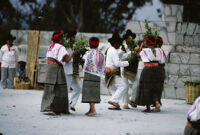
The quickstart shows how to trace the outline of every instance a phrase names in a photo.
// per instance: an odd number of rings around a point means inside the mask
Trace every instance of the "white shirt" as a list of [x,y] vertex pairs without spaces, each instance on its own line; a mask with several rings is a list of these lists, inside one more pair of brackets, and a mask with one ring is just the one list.
[[64,56],[68,55],[68,53],[65,47],[58,43],[54,43],[56,44],[51,48],[51,44],[50,47],[49,47],[46,55],[47,59],[49,57],[55,59],[61,63],[62,63],[63,59]]
[[194,122],[200,120],[200,95],[195,101],[192,106],[188,112],[188,114],[187,115],[190,120],[190,121]]
[[[65,74],[69,75],[73,74],[73,58],[70,58],[72,59],[68,62],[63,62],[63,66],[64,68]],[[71,47],[70,47],[66,49],[69,55],[71,55],[72,51]]]
[[106,67],[115,67],[116,68],[121,67],[125,67],[129,65],[128,61],[121,61],[119,60],[119,56],[117,51],[114,47],[110,47],[107,52],[106,61]]
[[17,48],[14,44],[11,48],[10,46],[10,51],[9,51],[7,43],[5,46],[4,44],[1,48],[0,53],[0,62],[2,63],[1,66],[1,67],[12,68],[16,68],[16,64],[18,57],[18,55],[19,53]]
[[155,57],[151,49],[149,48],[143,48],[141,52],[140,53],[141,58],[143,62],[146,62],[157,61],[161,64],[165,63],[165,57],[163,51],[159,48],[155,48],[156,54],[156,55]]

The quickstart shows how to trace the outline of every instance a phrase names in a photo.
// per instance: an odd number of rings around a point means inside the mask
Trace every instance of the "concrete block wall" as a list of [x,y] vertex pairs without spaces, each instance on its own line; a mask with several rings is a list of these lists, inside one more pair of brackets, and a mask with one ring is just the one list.
[[[164,45],[169,45],[173,48],[168,56],[168,61],[166,67],[166,73],[165,88],[163,94],[164,98],[185,99],[185,90],[184,83],[182,83],[186,80],[200,80],[200,24],[181,22],[176,22],[164,21],[166,22],[160,21],[162,22],[151,22],[148,24],[154,28],[155,28],[160,30],[160,34],[163,38],[164,42]],[[130,29],[137,34],[138,37],[142,35],[145,31],[144,22],[140,21],[141,22],[135,21],[137,22],[130,21],[127,25],[126,29]]]

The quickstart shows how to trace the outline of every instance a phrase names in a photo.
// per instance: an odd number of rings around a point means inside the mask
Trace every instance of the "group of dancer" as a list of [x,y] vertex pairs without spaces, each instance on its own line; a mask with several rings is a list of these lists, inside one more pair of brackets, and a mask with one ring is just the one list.
[[[136,38],[136,34],[129,30],[127,30],[123,37],[120,37],[119,33],[113,33],[112,37],[107,40],[111,45],[104,54],[98,48],[100,41],[98,37],[89,37],[89,45],[90,49],[86,51],[82,58],[84,62],[83,68],[84,74],[83,85],[81,86],[79,75],[73,75],[73,57],[78,53],[72,49],[75,41],[76,32],[66,34],[62,31],[54,32],[51,38],[52,42],[48,49],[46,57],[47,57],[47,65],[45,85],[41,106],[41,112],[46,112],[51,115],[54,115],[62,113],[70,114],[70,110],[76,111],[75,106],[79,98],[81,92],[82,90],[82,103],[89,103],[90,107],[86,115],[91,116],[96,115],[95,103],[100,103],[100,84],[101,78],[105,78],[107,84],[107,88],[111,90],[112,95],[108,102],[109,106],[108,109],[113,110],[122,110],[119,103],[123,98],[123,109],[129,109],[129,105],[136,107],[139,105],[146,106],[145,112],[160,112],[161,100],[165,72],[164,69],[165,61],[166,57],[164,52],[161,48],[163,41],[161,37],[152,35],[146,36],[144,41],[137,48],[133,48],[136,54],[135,58],[131,60],[125,57],[132,52],[123,45],[122,46],[124,40],[125,44],[129,44],[129,37]],[[64,36],[70,39],[71,46],[67,48],[63,46],[64,40]],[[137,73],[139,63],[143,63],[144,67],[141,74]],[[68,97],[68,93],[72,88],[73,89],[70,97]],[[130,87],[132,91],[130,95],[128,91]],[[152,105],[154,108],[150,109]]]

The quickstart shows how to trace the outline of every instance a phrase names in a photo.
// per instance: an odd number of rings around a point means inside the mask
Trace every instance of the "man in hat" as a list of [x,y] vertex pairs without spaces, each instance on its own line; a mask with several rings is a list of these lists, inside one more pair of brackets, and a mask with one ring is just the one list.
[[120,67],[125,67],[129,65],[129,62],[127,61],[123,61],[123,62],[119,60],[119,56],[117,50],[118,49],[119,49],[122,44],[123,39],[120,37],[118,33],[114,33],[111,38],[108,39],[108,42],[110,42],[111,46],[107,51],[106,62],[106,66],[107,70],[109,67],[110,69],[113,68],[119,69],[113,76],[113,85],[111,86],[112,96],[108,102],[112,107],[107,108],[110,109],[121,110],[119,103],[119,102],[122,98],[125,92],[125,84],[123,80],[122,79],[120,71]]
[[6,42],[6,44],[1,47],[0,54],[1,70],[1,80],[3,87],[3,89],[7,88],[12,89],[14,88],[14,78],[16,71],[16,64],[18,56],[18,50],[16,46],[14,44],[13,46],[13,41],[17,38],[9,34],[7,37]]
[[[138,63],[139,61],[137,56],[133,58],[131,63],[132,64],[127,67],[123,68],[122,73],[122,77],[125,84],[126,91],[123,97],[123,108],[126,109],[130,109],[128,105],[129,104],[133,107],[137,107],[137,106],[134,101],[135,101],[136,91],[136,89],[133,84],[136,79],[137,70],[138,66]],[[128,46],[130,43],[129,38],[135,39],[137,34],[133,33],[129,28],[123,36],[124,41],[125,39],[125,43],[127,47],[126,51],[125,49],[124,51],[124,55],[126,56],[131,53],[131,50],[133,53],[134,49],[135,48],[128,48]],[[130,96],[131,100],[129,100],[129,95],[128,90],[129,92],[129,87],[130,87],[132,91]]]
[[[74,73],[73,66],[73,58],[72,56],[69,62],[64,62],[64,67],[65,75],[67,83],[67,88],[69,92],[71,87],[73,90],[69,99],[70,109],[73,111],[75,111],[75,106],[77,102],[81,92],[80,78],[79,75],[75,74],[77,75],[72,74]],[[72,54],[73,51],[72,52],[73,44],[74,44],[76,40],[75,35],[76,35],[76,31],[71,32],[67,33],[67,38],[69,38],[70,42],[70,47],[66,48],[68,53],[69,53],[70,55],[71,53],[73,57],[75,53]]]

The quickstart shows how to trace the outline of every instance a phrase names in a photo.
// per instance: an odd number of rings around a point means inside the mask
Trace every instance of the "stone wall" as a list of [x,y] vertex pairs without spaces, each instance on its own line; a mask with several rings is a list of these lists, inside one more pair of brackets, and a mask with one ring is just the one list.
[[163,8],[162,19],[164,21],[176,22],[179,21],[177,22],[182,22],[183,18],[183,6],[181,5],[167,4],[163,4]]
[[[168,61],[166,67],[166,73],[165,88],[163,93],[163,97],[166,98],[185,99],[185,88],[183,82],[183,81],[188,80],[200,80],[200,24],[181,22],[165,22],[161,21],[163,22],[150,22],[149,25],[160,30],[160,34],[164,41],[164,45],[172,46],[172,50],[168,56]],[[137,34],[138,37],[142,35],[145,31],[144,22],[140,21],[141,22],[136,22],[130,21],[127,25],[126,29],[130,29]]]
[[[185,80],[200,80],[200,24],[180,22],[169,22],[160,21],[156,22],[150,22],[149,25],[160,30],[160,35],[163,37],[165,49],[172,48],[171,52],[168,56],[168,59],[166,67],[166,73],[165,88],[163,93],[163,97],[166,98],[185,99],[185,90],[183,82]],[[48,46],[51,43],[50,38],[53,32],[42,31],[42,37],[40,49],[40,54],[38,76],[38,82],[44,82],[46,61],[43,58],[45,57]],[[13,30],[10,32],[17,37],[15,44],[18,45],[20,52],[20,59],[24,59],[26,62],[27,42],[27,31]],[[87,38],[93,35],[94,36],[100,37],[101,43],[99,48],[104,52],[109,45],[107,41],[108,38],[111,37],[111,34],[82,33],[81,33],[76,36],[83,36]],[[145,31],[145,22],[141,21],[135,21],[137,22],[130,21],[127,25],[126,29],[130,29],[137,34],[137,38],[141,36]],[[105,87],[105,83],[102,78],[101,89],[101,94],[109,94]],[[83,73],[80,68],[81,77],[83,77]]]

